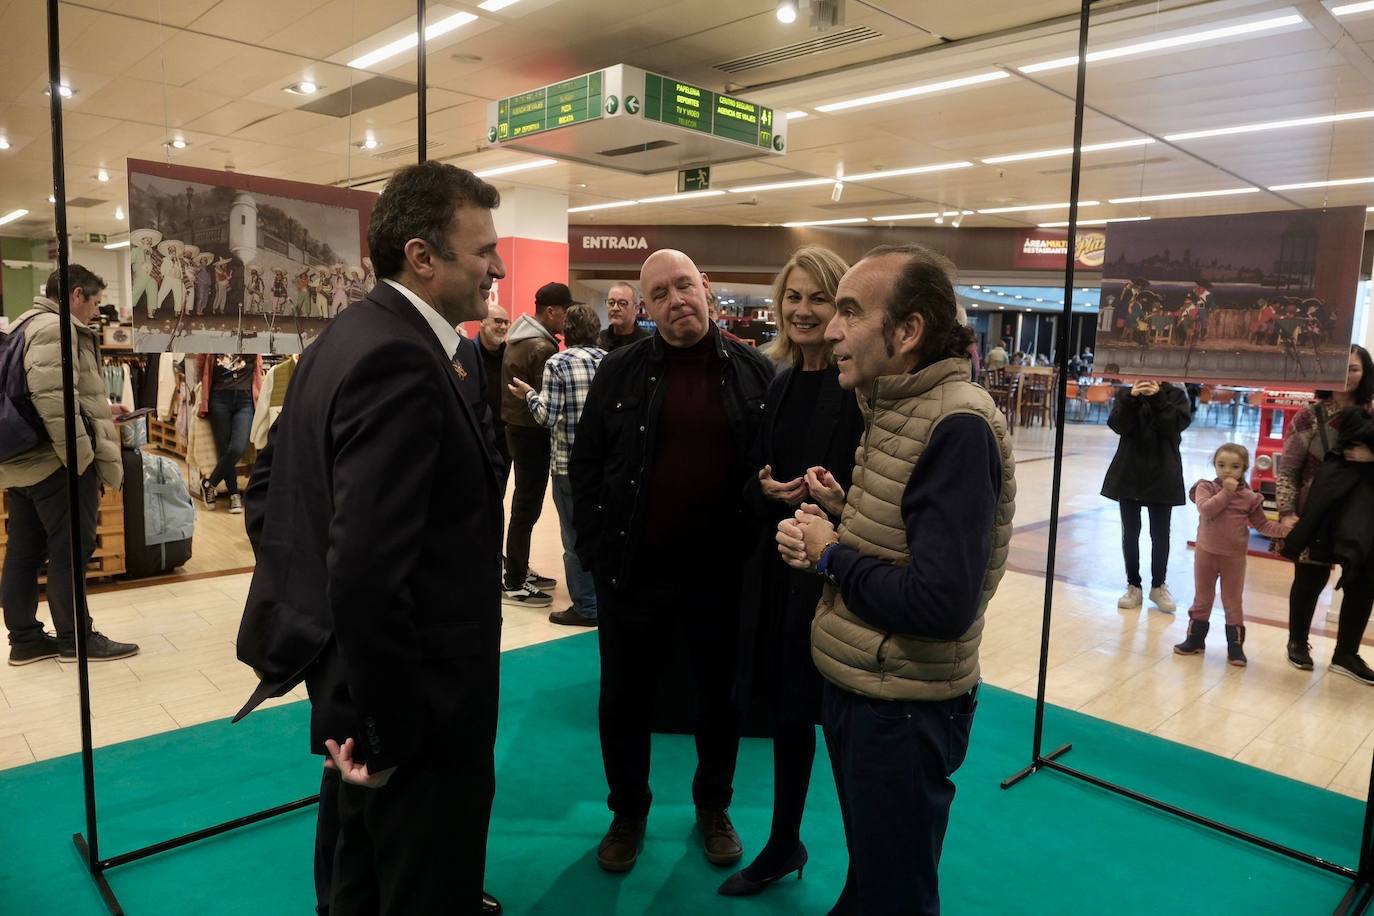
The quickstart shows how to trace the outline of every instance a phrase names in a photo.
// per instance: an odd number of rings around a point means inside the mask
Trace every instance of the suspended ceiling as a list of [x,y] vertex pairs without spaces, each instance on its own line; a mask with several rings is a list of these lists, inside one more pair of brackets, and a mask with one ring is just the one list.
[[[649,4],[631,0],[521,0],[495,12],[456,0],[430,6],[430,23],[461,11],[478,18],[428,44],[429,155],[479,170],[526,161],[519,152],[486,149],[483,117],[487,101],[614,63],[628,63],[808,116],[791,121],[788,156],[716,167],[711,182],[719,188],[963,162],[966,168],[846,182],[836,203],[831,184],[572,213],[573,222],[668,224],[761,224],[934,212],[959,216],[961,226],[1025,226],[1068,218],[1062,207],[983,215],[976,211],[1066,202],[1070,196],[1068,155],[987,165],[981,159],[1072,145],[1075,67],[1026,74],[1023,66],[1076,53],[1077,1],[847,0],[844,25],[826,34],[776,20],[773,0],[686,0]],[[414,3],[389,0],[75,0],[61,4],[63,79],[76,91],[65,107],[67,197],[99,201],[69,213],[72,229],[116,234],[127,228],[114,209],[127,204],[123,160],[141,157],[318,183],[377,187],[392,169],[415,158],[415,95],[392,81],[415,82],[413,51],[360,70],[347,62],[413,29]],[[1090,53],[1179,34],[1295,15],[1298,23],[1089,65],[1083,142],[1152,141],[1145,145],[1084,154],[1080,200],[1102,202],[1083,209],[1081,218],[1158,217],[1334,205],[1374,205],[1374,183],[1270,192],[1274,185],[1374,177],[1374,118],[1193,140],[1165,141],[1180,132],[1374,109],[1374,11],[1337,16],[1316,0],[1222,0],[1208,2],[1095,3]],[[0,134],[11,147],[0,152],[0,216],[19,207],[32,212],[0,233],[42,235],[51,224],[44,4],[31,0],[0,0]],[[501,188],[522,185],[566,192],[573,208],[670,194],[674,176],[633,176],[597,167],[561,163],[493,179]],[[902,87],[939,83],[988,72],[1004,74],[990,82],[830,113],[817,106]],[[811,53],[778,53],[779,61],[741,70],[739,61],[853,29],[859,38]],[[1262,189],[1244,195],[1114,204],[1109,200],[1245,187]],[[321,86],[313,97],[282,91],[303,78]],[[382,145],[371,153],[356,146],[369,135]],[[184,150],[166,148],[172,137],[188,141]]]

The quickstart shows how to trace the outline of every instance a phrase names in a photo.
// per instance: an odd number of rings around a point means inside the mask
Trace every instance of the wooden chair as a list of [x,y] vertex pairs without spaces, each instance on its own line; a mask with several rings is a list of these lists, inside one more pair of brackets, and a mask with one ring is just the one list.
[[985,370],[983,384],[992,396],[996,405],[1003,416],[1009,431],[1014,434],[1015,424],[1014,416],[1017,388],[1019,381],[1019,373],[1008,373],[1004,369]]
[[1116,391],[1116,386],[1109,384],[1092,384],[1087,389],[1085,401],[1086,408],[1089,415],[1093,406],[1099,406],[1099,416],[1108,409],[1106,405],[1111,404],[1115,397]]
[[1020,424],[1029,427],[1035,419],[1039,418],[1042,423],[1047,426],[1052,424],[1053,395],[1055,376],[1032,372],[1023,376],[1020,406]]

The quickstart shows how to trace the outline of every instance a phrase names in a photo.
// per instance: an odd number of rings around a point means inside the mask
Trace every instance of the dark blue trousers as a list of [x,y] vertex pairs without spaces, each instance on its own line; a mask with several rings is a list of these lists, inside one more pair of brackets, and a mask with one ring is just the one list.
[[938,865],[955,790],[951,777],[965,759],[975,709],[977,689],[945,702],[876,701],[825,682],[821,718],[839,798],[850,859],[846,884],[830,916],[935,916],[939,915]]

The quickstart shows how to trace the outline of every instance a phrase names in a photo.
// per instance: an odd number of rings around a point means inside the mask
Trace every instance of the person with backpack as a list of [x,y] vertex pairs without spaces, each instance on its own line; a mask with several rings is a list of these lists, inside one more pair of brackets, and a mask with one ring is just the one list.
[[[0,582],[0,598],[10,642],[9,665],[22,665],[55,657],[64,662],[76,662],[76,609],[72,606],[70,524],[66,469],[67,443],[64,424],[58,271],[47,279],[43,296],[34,297],[34,308],[22,316],[6,338],[4,390],[10,409],[0,416],[0,447],[19,441],[13,430],[3,428],[6,421],[31,426],[34,445],[0,459],[0,487],[8,490],[8,536]],[[101,365],[98,331],[93,327],[106,283],[85,267],[73,263],[68,270],[74,351],[72,356],[79,416],[76,424],[82,564],[94,553],[99,499],[103,487],[121,488],[123,477],[119,435],[115,429]],[[93,630],[87,607],[81,607],[80,618],[88,633],[87,650],[90,661],[109,661],[138,654],[137,644],[116,642]],[[48,561],[48,599],[56,636],[48,635],[37,618],[39,572]],[[22,348],[22,384],[10,377],[21,369],[11,348]]]

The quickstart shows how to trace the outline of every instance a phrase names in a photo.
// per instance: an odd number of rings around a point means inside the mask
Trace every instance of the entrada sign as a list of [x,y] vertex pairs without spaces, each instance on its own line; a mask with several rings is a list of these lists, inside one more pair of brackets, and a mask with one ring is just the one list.
[[649,246],[646,238],[642,236],[594,236],[588,235],[582,237],[582,250],[621,249],[647,250]]

